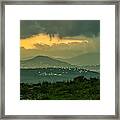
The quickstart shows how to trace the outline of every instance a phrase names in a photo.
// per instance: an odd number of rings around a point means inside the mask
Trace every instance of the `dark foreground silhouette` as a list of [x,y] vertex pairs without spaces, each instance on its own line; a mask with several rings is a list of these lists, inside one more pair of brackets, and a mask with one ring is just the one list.
[[62,82],[50,83],[46,82],[35,84],[31,84],[21,83],[20,86],[20,99],[23,100],[100,100],[100,80],[95,78],[93,78],[87,79],[82,76],[80,76],[73,79],[75,80],[72,81]]

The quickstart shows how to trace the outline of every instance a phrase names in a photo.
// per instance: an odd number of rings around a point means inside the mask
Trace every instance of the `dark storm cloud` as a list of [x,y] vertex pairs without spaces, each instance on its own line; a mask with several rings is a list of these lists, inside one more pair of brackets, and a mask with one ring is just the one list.
[[29,36],[34,35],[40,33],[48,33],[52,34],[50,33],[58,34],[62,36],[72,36],[83,35],[90,36],[95,35],[95,36],[99,35],[100,31],[100,21],[98,20],[21,20],[20,23],[20,37],[22,38],[31,37]]

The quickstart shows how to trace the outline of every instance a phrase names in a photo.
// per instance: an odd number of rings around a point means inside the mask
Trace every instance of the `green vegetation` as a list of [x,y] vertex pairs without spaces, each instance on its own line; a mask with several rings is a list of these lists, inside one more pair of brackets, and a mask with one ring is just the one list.
[[87,79],[82,76],[80,76],[73,79],[75,80],[72,81],[62,82],[50,83],[46,82],[35,84],[31,84],[21,83],[20,86],[20,99],[23,100],[99,100],[100,98],[100,80],[95,78],[93,78]]

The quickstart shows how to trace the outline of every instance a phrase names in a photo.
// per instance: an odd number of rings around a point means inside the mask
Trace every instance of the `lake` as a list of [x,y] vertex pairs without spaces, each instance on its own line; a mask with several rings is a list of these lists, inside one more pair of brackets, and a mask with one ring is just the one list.
[[52,82],[50,83],[61,81],[69,81],[74,79],[75,77],[82,76],[86,77],[87,79],[94,78],[98,78],[99,80],[100,74],[99,72],[96,72],[88,70],[77,68],[38,68],[36,69],[21,69],[20,72],[20,82],[23,83],[27,83],[31,84],[42,83],[43,81]]

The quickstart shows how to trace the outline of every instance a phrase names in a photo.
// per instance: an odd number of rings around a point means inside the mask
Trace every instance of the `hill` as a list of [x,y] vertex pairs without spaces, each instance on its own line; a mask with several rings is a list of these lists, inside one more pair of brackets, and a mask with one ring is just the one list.
[[62,60],[64,61],[71,64],[76,65],[96,65],[100,64],[100,54],[98,53],[89,53],[85,54],[74,57],[67,59]]
[[26,60],[22,60],[20,63],[20,67],[23,68],[39,68],[54,67],[72,67],[72,65],[68,63],[64,62],[63,62],[59,60],[54,59],[47,56],[37,56],[31,59]]

